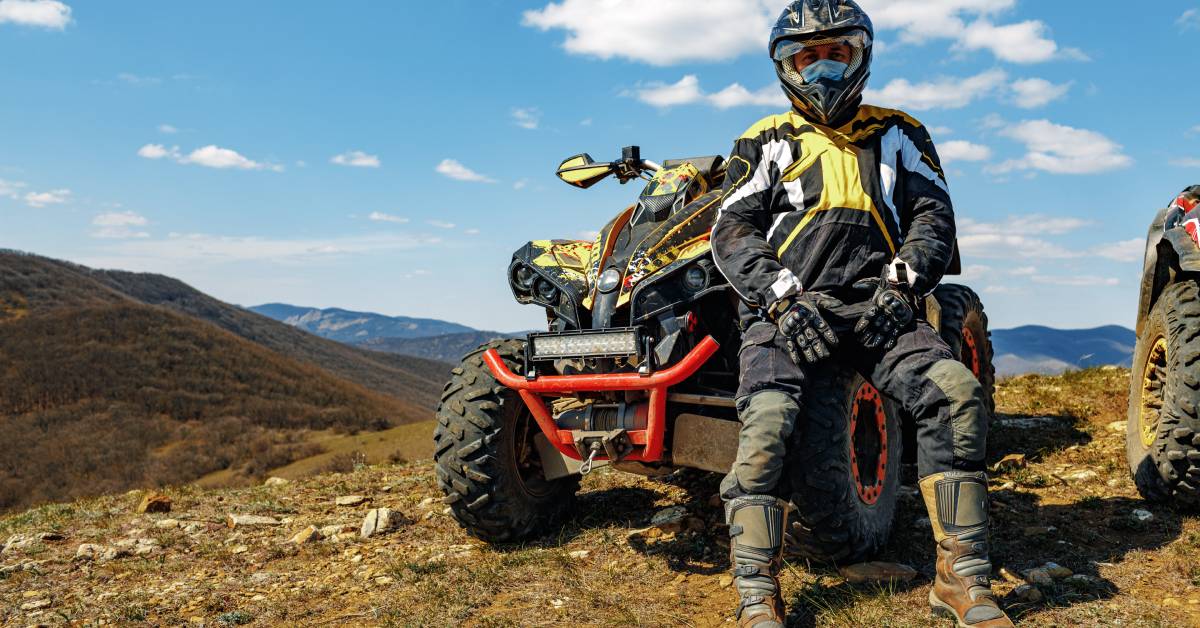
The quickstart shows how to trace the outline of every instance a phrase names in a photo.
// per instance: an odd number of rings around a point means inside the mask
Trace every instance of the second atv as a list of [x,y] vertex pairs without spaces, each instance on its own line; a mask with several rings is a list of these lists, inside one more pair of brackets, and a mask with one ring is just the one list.
[[[435,454],[437,479],[455,518],[470,533],[489,542],[520,542],[545,532],[571,514],[581,475],[605,464],[624,472],[658,476],[682,467],[726,473],[735,458],[740,427],[733,398],[737,385],[737,353],[740,343],[735,294],[713,264],[708,237],[718,213],[725,174],[723,159],[717,156],[667,161],[661,165],[642,159],[638,147],[628,147],[616,162],[596,162],[585,153],[564,161],[557,172],[562,181],[586,189],[607,178],[648,181],[636,202],[622,211],[591,241],[541,240],[528,243],[514,254],[507,276],[516,300],[546,309],[548,331],[490,343],[465,356],[446,386],[436,415]],[[787,545],[795,553],[819,560],[843,562],[862,559],[878,550],[889,537],[899,492],[906,441],[916,441],[897,409],[856,373],[832,363],[814,377],[804,420],[790,447],[784,490],[793,507]],[[995,379],[987,320],[977,295],[964,286],[943,285],[926,301],[927,316],[983,383],[990,408]]]

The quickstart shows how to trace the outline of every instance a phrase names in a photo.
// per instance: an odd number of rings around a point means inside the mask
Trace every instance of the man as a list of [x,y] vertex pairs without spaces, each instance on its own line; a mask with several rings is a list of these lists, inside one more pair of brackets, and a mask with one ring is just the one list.
[[936,579],[929,598],[935,610],[970,628],[1013,626],[991,593],[985,460],[987,421],[980,384],[921,315],[921,303],[956,260],[956,227],[947,185],[929,134],[916,120],[899,111],[861,105],[861,95],[869,76],[873,31],[869,18],[853,0],[796,0],[784,11],[772,33],[769,50],[793,110],[755,123],[736,143],[729,164],[724,200],[711,239],[718,267],[741,296],[742,343],[737,404],[742,427],[737,461],[721,487],[730,528],[733,571],[741,600],[737,613],[739,626],[781,627],[785,616],[777,579],[787,506],[774,495],[781,472],[786,442],[803,413],[805,381],[832,358],[851,365],[886,395],[898,401],[918,423],[920,486],[933,526],[937,546]]

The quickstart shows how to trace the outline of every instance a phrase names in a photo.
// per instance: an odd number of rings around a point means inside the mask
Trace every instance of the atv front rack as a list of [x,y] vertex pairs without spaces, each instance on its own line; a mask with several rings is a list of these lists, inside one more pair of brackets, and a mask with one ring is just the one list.
[[719,343],[709,335],[675,365],[649,375],[642,375],[638,373],[589,374],[562,376],[540,376],[531,380],[512,372],[494,348],[483,353],[483,360],[500,383],[518,392],[546,437],[563,455],[575,460],[585,459],[576,448],[573,431],[559,429],[543,398],[545,395],[560,396],[583,392],[613,392],[635,390],[649,391],[650,397],[646,429],[628,431],[630,443],[642,449],[623,457],[622,460],[648,463],[661,462],[663,453],[666,427],[666,412],[667,390],[689,378],[719,350]]

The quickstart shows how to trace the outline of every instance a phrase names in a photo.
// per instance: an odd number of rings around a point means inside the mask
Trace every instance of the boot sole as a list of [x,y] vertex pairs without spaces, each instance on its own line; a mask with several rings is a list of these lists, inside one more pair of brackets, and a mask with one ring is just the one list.
[[939,599],[931,588],[928,599],[931,606],[933,615],[944,618],[953,619],[956,623],[956,628],[972,628],[968,624],[964,623],[954,610],[947,604]]

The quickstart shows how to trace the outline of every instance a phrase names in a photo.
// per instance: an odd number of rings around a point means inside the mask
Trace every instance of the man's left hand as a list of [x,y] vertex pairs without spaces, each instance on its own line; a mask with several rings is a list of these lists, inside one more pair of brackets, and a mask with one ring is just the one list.
[[886,350],[894,348],[899,337],[914,325],[916,317],[915,298],[909,283],[910,279],[907,272],[907,265],[899,261],[885,267],[881,278],[861,281],[853,285],[857,289],[875,289],[869,307],[855,327],[855,333],[864,348],[871,349],[882,347]]

